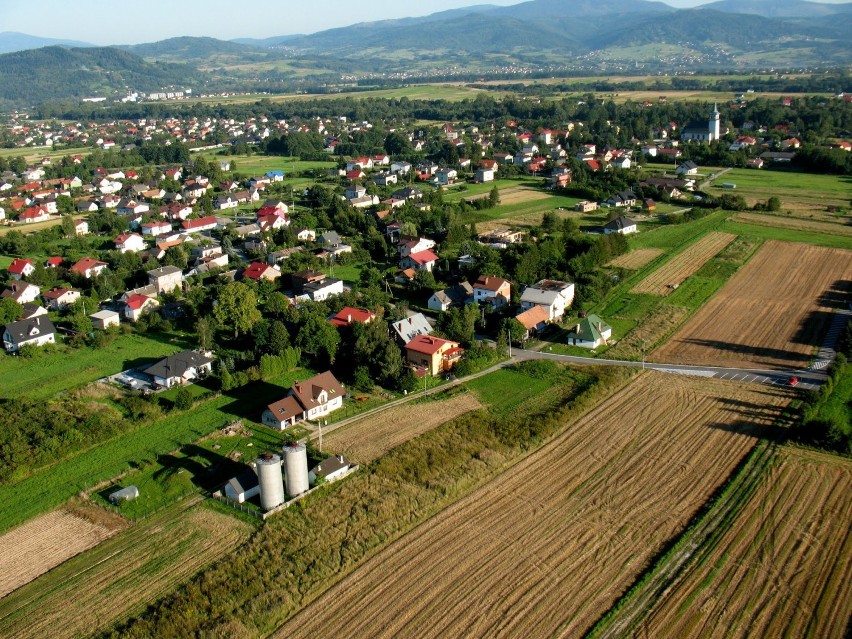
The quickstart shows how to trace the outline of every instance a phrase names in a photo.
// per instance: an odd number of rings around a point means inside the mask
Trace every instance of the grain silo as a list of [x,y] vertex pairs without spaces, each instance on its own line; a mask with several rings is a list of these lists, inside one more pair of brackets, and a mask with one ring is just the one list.
[[260,456],[256,463],[256,469],[260,490],[260,497],[261,507],[265,510],[270,510],[282,504],[285,500],[281,466],[281,458],[277,455],[267,453]]
[[306,446],[303,443],[293,442],[284,446],[283,450],[284,454],[285,475],[287,495],[290,497],[294,497],[308,491],[309,487],[309,482]]

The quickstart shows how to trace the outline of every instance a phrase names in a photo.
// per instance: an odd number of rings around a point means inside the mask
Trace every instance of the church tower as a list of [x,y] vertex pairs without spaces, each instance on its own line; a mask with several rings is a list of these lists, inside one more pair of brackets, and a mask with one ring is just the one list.
[[709,141],[718,141],[720,138],[720,114],[718,111],[717,104],[714,102],[714,108],[711,114],[708,125],[709,137]]

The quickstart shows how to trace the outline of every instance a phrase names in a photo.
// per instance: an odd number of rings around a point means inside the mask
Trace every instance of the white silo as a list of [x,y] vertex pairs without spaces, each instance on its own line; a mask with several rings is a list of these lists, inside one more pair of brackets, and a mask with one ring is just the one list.
[[282,504],[285,500],[284,488],[282,479],[281,460],[280,456],[268,453],[260,456],[256,463],[256,469],[260,491],[260,497],[261,507],[265,510],[270,510]]
[[303,493],[309,490],[309,482],[306,446],[302,443],[294,442],[287,444],[283,447],[285,471],[286,490],[289,497],[294,497]]

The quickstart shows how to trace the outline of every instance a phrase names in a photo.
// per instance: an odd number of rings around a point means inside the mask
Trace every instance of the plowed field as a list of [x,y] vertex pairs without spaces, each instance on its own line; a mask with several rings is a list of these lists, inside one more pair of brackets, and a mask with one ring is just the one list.
[[357,462],[366,463],[408,440],[431,430],[465,413],[483,407],[477,398],[469,392],[440,402],[407,404],[382,412],[376,416],[363,419],[334,432],[324,440],[323,448],[331,452],[344,455]]
[[852,251],[773,241],[765,243],[754,257],[689,321],[665,344],[653,354],[654,361],[745,368],[774,368],[791,369],[806,366],[815,348],[821,346],[832,317],[832,307],[846,302],[845,288],[852,279]]
[[639,293],[661,295],[666,295],[672,292],[687,278],[695,273],[709,260],[720,252],[737,237],[726,233],[714,232],[706,235],[647,276],[632,289],[631,293]]
[[641,268],[655,259],[664,252],[662,249],[651,248],[634,250],[611,261],[608,266],[618,267],[626,269],[635,270]]
[[684,378],[651,373],[642,377],[596,409],[562,435],[491,482],[394,543],[304,609],[277,632],[278,637],[315,637],[320,633],[365,637],[535,637],[578,636],[606,611],[664,542],[676,535],[755,443],[754,430],[771,425],[787,400],[783,390],[735,386],[716,380]]
[[848,236],[852,237],[852,226],[846,224],[846,220],[839,220],[835,222],[817,221],[806,219],[776,215],[769,215],[754,213],[738,213],[731,218],[735,221],[775,228],[781,228]]
[[36,518],[0,536],[0,598],[78,554],[94,546],[118,532],[124,525],[120,517],[110,517],[99,523],[64,509],[59,509]]
[[832,456],[782,449],[777,463],[765,477],[762,484],[708,555],[674,585],[651,612],[637,636],[708,637],[843,637],[852,612],[852,536],[849,531],[852,520],[852,463]]

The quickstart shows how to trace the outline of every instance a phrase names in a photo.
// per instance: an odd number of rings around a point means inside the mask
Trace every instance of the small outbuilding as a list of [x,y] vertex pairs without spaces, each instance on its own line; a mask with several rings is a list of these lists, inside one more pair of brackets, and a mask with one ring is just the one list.
[[101,330],[105,330],[111,326],[119,326],[120,320],[120,316],[117,312],[109,310],[102,310],[95,313],[88,315],[92,322],[93,327]]
[[314,485],[318,478],[328,481],[333,481],[343,476],[347,473],[351,466],[350,462],[340,455],[327,458],[309,471],[309,482]]
[[259,494],[260,488],[258,478],[255,470],[251,467],[247,467],[235,477],[229,480],[225,486],[225,494],[228,498],[241,503]]

